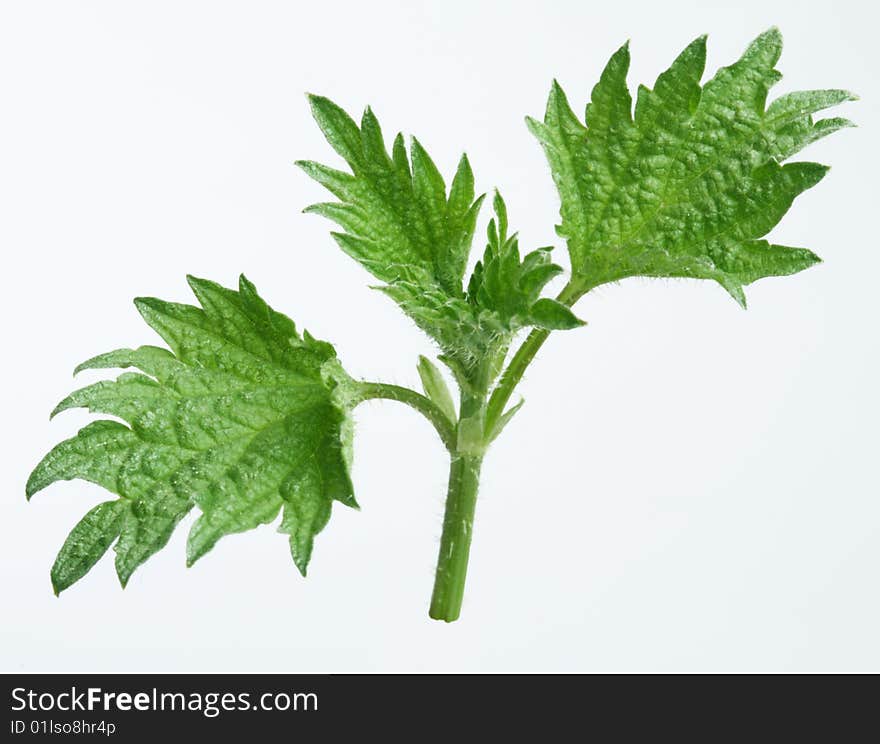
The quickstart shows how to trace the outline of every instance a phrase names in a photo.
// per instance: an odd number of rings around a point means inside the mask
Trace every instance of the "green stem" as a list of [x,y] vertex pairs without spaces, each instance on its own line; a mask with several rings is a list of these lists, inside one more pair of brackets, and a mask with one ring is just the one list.
[[451,463],[448,491],[439,553],[429,614],[431,618],[453,623],[459,617],[464,593],[482,457],[454,454]]
[[[486,395],[462,394],[460,416],[455,447],[451,448],[452,457],[442,535],[429,614],[431,618],[452,622],[459,618],[464,592],[481,466],[487,443],[487,434],[493,431],[522,375],[549,335],[549,331],[535,328],[528,336],[512,358],[487,402]],[[562,289],[557,300],[570,307],[592,287],[573,279]]]
[[463,393],[461,398],[460,417],[456,447],[452,452],[448,490],[441,541],[429,614],[431,618],[451,622],[459,618],[464,592],[481,467],[485,446],[484,427],[485,395],[473,395]]
[[[489,400],[486,415],[486,431],[492,431],[498,419],[502,414],[516,386],[519,382],[528,366],[550,334],[549,330],[534,328],[529,334],[512,358],[502,375]],[[573,306],[590,288],[572,280],[563,288],[558,296],[557,300],[569,307]]]
[[391,384],[372,382],[359,383],[359,390],[357,403],[372,399],[382,399],[398,401],[406,404],[423,414],[434,426],[445,446],[451,451],[455,448],[456,440],[454,424],[447,417],[428,397],[408,388]]
[[[491,396],[486,393],[487,381],[481,385],[489,370],[481,370],[466,392],[462,392],[459,421],[454,423],[427,397],[407,388],[383,383],[360,383],[360,400],[378,398],[394,400],[408,404],[426,416],[434,425],[451,455],[450,471],[442,534],[429,613],[431,618],[451,622],[459,618],[464,594],[481,467],[487,444],[487,432],[492,432],[525,370],[549,335],[548,330],[534,329],[516,352],[501,377]],[[580,282],[570,281],[556,299],[570,307],[589,289]]]

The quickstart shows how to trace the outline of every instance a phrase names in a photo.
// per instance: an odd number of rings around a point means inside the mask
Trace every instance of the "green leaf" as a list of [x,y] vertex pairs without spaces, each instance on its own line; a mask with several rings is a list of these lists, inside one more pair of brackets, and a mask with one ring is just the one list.
[[717,281],[744,307],[743,286],[762,277],[793,274],[820,260],[807,249],[773,245],[761,239],[779,222],[797,195],[819,182],[828,169],[813,163],[780,164],[804,146],[851,123],[841,118],[813,122],[812,113],[855,98],[840,90],[809,91],[787,94],[766,107],[769,88],[781,78],[775,68],[783,43],[775,28],[755,39],[741,58],[701,86],[706,54],[705,37],[696,38],[657,80],[653,89],[639,87],[634,113],[626,80],[630,57],[626,44],[613,55],[592,92],[583,123],[573,112],[559,84],[553,83],[543,122],[526,120],[546,153],[561,200],[559,234],[566,239],[575,280],[583,290],[631,276],[703,278]]
[[[98,382],[71,393],[52,414],[79,406],[120,419],[95,421],[53,449],[34,470],[27,484],[28,497],[57,480],[78,478],[93,482],[120,496],[95,508],[73,529],[52,570],[53,584],[59,592],[83,576],[115,540],[117,574],[124,586],[136,568],[166,544],[177,524],[194,506],[201,512],[188,537],[187,558],[189,565],[210,550],[219,538],[273,521],[284,508],[281,530],[289,534],[292,554],[300,571],[305,573],[315,535],[325,526],[333,500],[356,507],[350,480],[350,379],[342,370],[331,345],[296,330],[293,321],[269,307],[244,276],[236,292],[206,280],[188,278],[201,308],[142,297],[135,302],[144,319],[165,341],[171,350],[150,346],[119,350],[90,359],[76,370],[136,367],[140,372],[123,372],[116,380]],[[345,131],[338,132],[339,147],[346,147]]]
[[488,243],[482,259],[475,267],[468,286],[468,300],[482,314],[491,313],[499,326],[512,333],[524,327],[535,326],[552,330],[574,328],[583,325],[568,307],[552,299],[539,297],[548,281],[563,272],[562,268],[550,261],[550,248],[541,248],[520,259],[517,234],[508,236],[508,220],[506,204],[497,190],[493,202],[495,214],[488,227]]
[[455,407],[451,393],[439,369],[427,358],[419,355],[418,371],[425,393],[449,420],[454,425],[457,419]]
[[496,439],[505,428],[510,421],[523,405],[525,401],[521,398],[516,404],[512,406],[501,415],[495,423],[488,435],[488,440],[490,443]]
[[585,325],[584,321],[578,319],[568,307],[553,299],[543,298],[535,302],[530,309],[531,318],[535,326],[549,330],[564,330],[573,329]]
[[330,144],[345,160],[351,170],[350,175],[310,161],[300,161],[298,165],[339,199],[338,203],[313,205],[305,211],[320,214],[338,223],[345,232],[333,234],[341,247],[376,277],[386,283],[414,280],[435,286],[451,297],[461,297],[463,278],[482,197],[475,199],[473,176],[467,157],[462,156],[448,195],[443,177],[423,146],[414,138],[409,156],[401,135],[397,135],[389,158],[379,123],[370,109],[366,108],[359,127],[349,115],[329,99],[310,95],[313,116]]
[[332,147],[344,158],[351,172],[338,171],[307,160],[298,165],[338,198],[339,202],[315,204],[305,210],[334,220],[345,232],[332,234],[342,248],[385,284],[376,288],[392,298],[436,343],[462,383],[473,382],[483,365],[495,370],[515,331],[530,326],[569,328],[580,324],[570,312],[538,298],[546,283],[563,270],[549,261],[549,249],[538,249],[521,260],[516,235],[508,237],[508,217],[503,198],[496,192],[494,202],[496,216],[489,226],[489,244],[463,292],[463,281],[482,197],[474,197],[474,177],[466,155],[461,159],[448,193],[442,176],[423,146],[415,138],[408,153],[402,135],[397,135],[388,155],[378,121],[368,107],[359,125],[338,106],[324,97],[310,96],[313,115]]

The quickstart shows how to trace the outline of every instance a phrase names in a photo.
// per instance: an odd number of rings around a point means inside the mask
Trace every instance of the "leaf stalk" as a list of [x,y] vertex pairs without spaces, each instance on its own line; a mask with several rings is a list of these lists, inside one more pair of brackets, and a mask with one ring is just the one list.
[[386,383],[372,382],[359,382],[356,397],[356,404],[373,399],[381,399],[397,401],[408,405],[422,414],[431,422],[447,449],[453,451],[456,445],[455,425],[434,402],[424,395],[405,387]]
[[[511,359],[490,397],[486,413],[486,430],[492,431],[525,371],[550,334],[549,329],[533,328]],[[593,287],[573,277],[559,293],[557,300],[568,307],[572,306]]]

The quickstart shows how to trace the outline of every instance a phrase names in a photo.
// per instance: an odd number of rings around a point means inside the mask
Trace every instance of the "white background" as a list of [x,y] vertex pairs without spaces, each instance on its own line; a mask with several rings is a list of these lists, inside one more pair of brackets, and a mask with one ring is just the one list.
[[[880,514],[877,459],[880,414],[877,275],[877,17],[869,2],[605,2],[448,2],[436,3],[4,2],[0,19],[0,242],[3,258],[3,333],[0,665],[3,671],[223,671],[286,672],[435,671],[880,671]],[[650,82],[693,37],[709,32],[709,71],[736,58],[751,38],[776,23],[786,36],[779,91],[846,86],[863,97],[841,111],[861,124],[811,148],[805,157],[834,165],[828,178],[798,201],[772,238],[815,250],[826,262],[794,278],[765,280],[748,289],[751,310],[743,312],[717,285],[635,280],[597,290],[577,307],[590,326],[551,338],[521,387],[528,402],[487,460],[462,621],[449,626],[426,618],[447,473],[444,451],[428,425],[409,409],[386,402],[358,408],[354,475],[361,513],[339,508],[317,544],[308,581],[296,574],[284,538],[269,527],[226,539],[191,571],[184,568],[185,525],[121,592],[108,555],[83,581],[56,600],[47,572],[68,530],[103,492],[81,482],[57,484],[25,504],[25,477],[47,449],[90,419],[73,411],[49,424],[46,414],[71,389],[74,364],[101,351],[156,341],[130,303],[137,294],[187,301],[186,272],[230,283],[244,270],[271,303],[335,346],[351,374],[416,386],[415,359],[432,348],[387,299],[367,288],[372,278],[337,249],[323,220],[299,211],[325,195],[291,164],[299,157],[338,162],[310,119],[304,91],[321,92],[356,113],[370,102],[386,130],[416,133],[448,175],[466,147],[482,190],[500,186],[526,247],[555,243],[556,196],[540,149],[523,124],[524,114],[540,115],[552,76],[559,78],[579,111],[610,53],[632,39],[631,84]]]

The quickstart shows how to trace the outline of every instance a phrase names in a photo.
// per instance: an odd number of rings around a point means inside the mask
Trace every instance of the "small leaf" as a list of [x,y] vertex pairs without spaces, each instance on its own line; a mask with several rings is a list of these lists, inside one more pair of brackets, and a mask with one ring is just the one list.
[[420,355],[418,365],[418,371],[425,393],[454,425],[457,418],[455,407],[451,393],[439,369],[427,358]]
[[532,305],[529,312],[529,316],[534,325],[549,330],[564,330],[573,329],[585,325],[584,321],[578,319],[568,307],[553,299],[547,298],[541,298]]
[[497,232],[499,245],[503,244],[507,239],[508,225],[508,215],[506,205],[499,191],[496,189],[493,200],[493,208],[495,212],[497,221]]
[[489,434],[488,440],[490,443],[496,439],[504,429],[513,417],[523,405],[525,401],[522,397],[517,403],[502,414],[495,423],[492,430]]
[[538,299],[546,284],[553,278],[562,272],[562,268],[550,262],[550,248],[543,248],[530,252],[521,261],[517,235],[507,236],[508,226],[507,208],[501,194],[496,190],[493,202],[495,215],[488,228],[488,243],[482,261],[476,265],[468,286],[468,301],[481,312],[489,312],[497,321],[499,327],[511,334],[523,327],[536,326],[551,329],[573,328],[581,325],[569,309],[552,299]]

